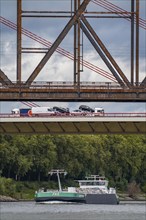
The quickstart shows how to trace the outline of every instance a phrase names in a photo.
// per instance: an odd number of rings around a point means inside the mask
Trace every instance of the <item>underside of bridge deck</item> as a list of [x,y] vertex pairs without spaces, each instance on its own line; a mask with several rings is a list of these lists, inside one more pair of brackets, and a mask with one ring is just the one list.
[[1,119],[0,126],[0,133],[7,134],[146,134],[146,118],[133,118],[129,119],[127,118],[123,119],[119,118],[115,119],[111,118],[107,119],[101,118],[97,118],[97,119],[88,117],[90,118],[73,118],[58,118],[54,119],[42,118],[31,118],[25,119],[27,118],[13,119]]

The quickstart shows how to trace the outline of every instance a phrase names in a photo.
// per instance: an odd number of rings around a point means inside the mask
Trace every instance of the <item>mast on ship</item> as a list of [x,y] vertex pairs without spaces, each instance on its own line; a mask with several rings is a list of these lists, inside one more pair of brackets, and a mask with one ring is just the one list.
[[62,190],[60,178],[60,174],[62,174],[66,175],[68,173],[62,169],[58,170],[60,169],[54,169],[49,172],[48,173],[48,174],[53,175],[53,174],[57,174],[58,183],[59,191],[60,193]]

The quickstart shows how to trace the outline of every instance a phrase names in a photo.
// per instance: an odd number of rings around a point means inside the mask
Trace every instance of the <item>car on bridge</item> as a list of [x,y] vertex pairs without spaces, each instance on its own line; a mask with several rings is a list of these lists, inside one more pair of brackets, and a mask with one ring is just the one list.
[[60,107],[56,106],[55,107],[54,105],[53,110],[56,116],[65,116],[70,114],[70,112],[69,108]]
[[85,116],[86,114],[87,113],[79,109],[76,109],[70,112],[70,116]]

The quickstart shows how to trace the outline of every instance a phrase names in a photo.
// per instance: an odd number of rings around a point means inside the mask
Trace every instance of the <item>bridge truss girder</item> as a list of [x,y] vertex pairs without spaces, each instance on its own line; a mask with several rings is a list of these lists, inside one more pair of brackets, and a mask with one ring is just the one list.
[[[128,79],[105,46],[92,27],[89,23],[86,17],[86,9],[91,0],[74,0],[73,11],[67,24],[52,45],[48,50],[45,55],[25,82],[22,82],[21,78],[22,46],[22,18],[24,17],[23,13],[28,13],[22,10],[22,0],[17,0],[17,78],[17,82],[13,83],[9,80],[5,73],[1,69],[0,74],[0,78],[2,82],[0,99],[3,100],[50,100],[55,100],[84,101],[89,100],[106,101],[145,101],[146,97],[146,79],[145,77],[141,83],[139,81],[139,0],[131,0],[131,10],[129,18],[131,19],[131,77],[130,82]],[[49,60],[52,55],[73,26],[74,26],[74,80],[73,85],[68,90],[68,87],[58,88],[46,87],[46,85],[42,88],[37,89],[32,86],[35,79]],[[95,49],[109,69],[117,81],[118,89],[111,85],[110,87],[105,88],[99,87],[101,88],[89,87],[84,88],[81,84],[80,78],[81,68],[81,47],[84,47],[81,43],[81,29]],[[134,23],[134,15],[136,15],[136,26]],[[135,77],[134,74],[134,64],[135,66]],[[102,14],[106,14],[106,12],[101,12]],[[26,16],[31,17],[31,14]],[[136,31],[135,32],[134,27],[136,27]],[[136,10],[134,9],[136,4]],[[135,57],[133,56],[135,51]],[[136,80],[134,83],[134,77]],[[73,4],[71,0],[71,5]]]

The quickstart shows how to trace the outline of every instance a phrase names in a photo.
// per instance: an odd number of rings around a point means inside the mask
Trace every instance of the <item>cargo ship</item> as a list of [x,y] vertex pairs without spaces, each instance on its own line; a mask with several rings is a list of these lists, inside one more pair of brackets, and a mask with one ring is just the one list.
[[79,184],[79,187],[70,187],[69,186],[67,190],[62,190],[61,185],[59,174],[64,173],[66,173],[62,170],[53,170],[49,173],[53,174],[56,173],[58,178],[59,191],[53,191],[42,189],[36,192],[35,195],[35,201],[38,203],[51,203],[56,202],[61,203],[59,202],[70,203],[75,203],[96,204],[119,204],[119,199],[116,192],[115,188],[108,188],[108,182],[105,178],[105,177],[97,175],[91,175],[90,177],[86,177],[85,180],[77,180]]
[[92,175],[90,176],[85,178],[85,180],[78,180],[79,184],[79,188],[76,189],[77,192],[82,193],[85,195],[85,203],[88,204],[119,204],[119,198],[116,192],[116,189],[114,188],[108,188],[108,180],[103,176],[96,175]]
[[54,190],[40,189],[39,190],[35,192],[35,201],[38,203],[85,203],[85,195],[82,193],[77,192],[74,187],[68,187],[68,189],[66,190],[62,190],[62,188],[60,178],[60,174],[62,174],[66,175],[67,173],[63,170],[52,170],[52,171],[48,173],[51,175],[56,174],[58,179],[58,190]]

